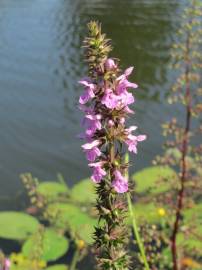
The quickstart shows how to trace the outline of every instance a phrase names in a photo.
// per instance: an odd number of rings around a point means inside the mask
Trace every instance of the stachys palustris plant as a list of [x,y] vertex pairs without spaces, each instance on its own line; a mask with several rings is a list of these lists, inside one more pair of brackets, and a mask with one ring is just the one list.
[[93,173],[91,178],[97,185],[97,202],[96,206],[99,216],[99,224],[95,231],[95,246],[98,269],[119,270],[126,270],[130,268],[130,258],[128,254],[126,246],[128,241],[128,235],[125,220],[127,213],[127,206],[125,193],[129,192],[129,185],[126,175],[128,168],[128,164],[124,160],[124,144],[127,147],[129,152],[137,153],[137,143],[146,139],[146,135],[134,135],[132,132],[136,130],[136,126],[126,127],[126,118],[134,112],[128,107],[135,102],[133,95],[128,91],[130,88],[137,89],[137,84],[128,81],[128,77],[133,72],[133,67],[129,67],[122,75],[117,59],[109,58],[109,54],[112,49],[110,42],[101,31],[101,27],[99,23],[91,21],[88,25],[88,37],[84,38],[85,59],[88,64],[88,76],[79,82],[84,88],[84,92],[79,98],[80,108],[84,113],[83,125],[85,128],[85,133],[80,136],[87,141],[82,147]]

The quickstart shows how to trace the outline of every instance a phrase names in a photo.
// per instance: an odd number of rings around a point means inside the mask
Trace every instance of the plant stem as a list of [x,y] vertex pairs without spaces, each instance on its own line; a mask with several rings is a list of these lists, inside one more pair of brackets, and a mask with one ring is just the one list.
[[127,195],[128,207],[129,211],[133,226],[133,230],[135,235],[135,237],[137,241],[138,246],[140,251],[143,262],[146,270],[150,270],[147,260],[145,251],[143,243],[141,239],[141,237],[138,230],[138,226],[136,220],[135,214],[133,208],[132,209],[132,204],[131,200],[130,195],[128,192]]
[[[141,255],[145,268],[145,270],[150,270],[149,265],[147,261],[144,245],[141,239],[141,237],[138,230],[138,226],[136,221],[136,217],[134,211],[132,207],[132,201],[131,203],[130,193],[127,193],[127,197],[128,207],[129,213],[132,221],[134,234],[137,241],[137,242]],[[129,156],[127,153],[125,156],[125,162],[128,163],[129,161]],[[129,179],[129,171],[127,170],[126,174],[126,178]]]
[[189,76],[190,70],[189,71],[190,63],[189,56],[190,48],[189,33],[188,35],[186,45],[186,69],[185,73],[186,87],[186,91],[185,95],[186,101],[186,120],[184,133],[183,137],[181,155],[181,170],[180,185],[181,185],[180,189],[178,193],[177,202],[177,208],[175,218],[172,235],[171,236],[171,247],[173,266],[173,270],[178,270],[179,268],[178,263],[177,248],[176,244],[177,236],[179,229],[179,224],[183,207],[183,202],[185,190],[185,183],[187,176],[187,168],[186,159],[189,141],[189,135],[191,119],[191,101],[190,84],[190,80]]
[[76,250],[72,259],[72,260],[69,270],[76,270],[76,266],[79,260],[79,251],[77,248]]

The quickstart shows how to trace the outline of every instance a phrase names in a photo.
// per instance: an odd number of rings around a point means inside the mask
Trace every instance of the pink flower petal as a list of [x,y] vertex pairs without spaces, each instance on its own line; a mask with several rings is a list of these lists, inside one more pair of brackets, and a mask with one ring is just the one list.
[[95,140],[90,143],[87,143],[81,146],[84,150],[89,150],[99,145],[100,143],[100,141],[99,140]]

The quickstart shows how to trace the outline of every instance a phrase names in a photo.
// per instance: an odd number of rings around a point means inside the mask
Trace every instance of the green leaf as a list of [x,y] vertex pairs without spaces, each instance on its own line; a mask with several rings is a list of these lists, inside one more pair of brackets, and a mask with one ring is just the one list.
[[74,186],[71,191],[71,195],[72,199],[80,203],[94,203],[96,199],[95,188],[95,186],[91,179],[83,179],[85,180],[81,180],[78,184],[74,185]]
[[188,238],[184,233],[179,233],[177,237],[177,245],[182,245],[186,251],[193,255],[196,254],[198,255],[196,256],[202,256],[202,242],[200,238],[196,236],[190,234]]
[[132,176],[133,181],[135,181],[136,185],[136,191],[139,193],[149,192],[149,191],[154,194],[158,194],[166,191],[170,189],[170,185],[169,181],[164,181],[164,183],[158,183],[159,180],[162,179],[168,180],[173,178],[177,176],[174,170],[167,166],[153,166],[144,169],[136,173]]
[[186,209],[183,211],[184,221],[185,224],[192,224],[194,221],[195,226],[199,227],[198,228],[198,231],[202,233],[202,203],[197,203],[199,204],[196,204],[192,207],[188,209]]
[[[21,266],[13,264],[12,263],[10,270],[27,270],[27,266]],[[33,270],[33,268],[31,267],[29,267],[29,270]]]
[[194,225],[192,230],[196,236],[195,237],[193,236],[193,242],[192,239],[192,235],[190,238],[190,244],[192,244],[191,242],[195,243],[195,241],[200,242],[200,246],[199,243],[196,243],[196,246],[201,248],[201,255],[202,253],[202,241],[198,239],[197,235],[201,236],[202,234],[202,203],[199,203],[195,205],[191,208],[187,209],[186,208],[183,212],[184,222],[185,226],[188,224],[192,224]]
[[51,266],[45,269],[46,270],[68,270],[67,266],[65,265],[61,265],[63,264],[59,265],[60,264],[57,265]]
[[37,188],[37,192],[44,196],[45,197],[53,199],[57,198],[59,195],[64,194],[62,195],[68,194],[68,189],[66,185],[62,183],[54,182],[43,182],[39,184]]
[[164,260],[168,261],[166,262],[171,262],[172,258],[171,250],[169,246],[167,246],[163,248],[161,252],[164,258]]
[[161,221],[162,217],[160,217],[158,213],[158,209],[156,207],[154,203],[144,203],[146,204],[140,203],[136,203],[138,204],[134,204],[133,209],[134,213],[136,217],[139,221],[144,220],[148,222],[149,223],[157,223]]
[[[46,229],[41,233],[40,238],[39,238],[36,234],[29,238],[24,244],[22,248],[22,251],[23,255],[29,258],[32,258],[33,254],[36,252],[36,248],[38,248],[38,251],[37,251],[40,255],[40,260],[49,261],[54,261],[56,260],[62,256],[67,252],[69,245],[68,240],[63,236],[57,234],[54,230],[50,229]],[[40,239],[40,244],[39,242],[38,238],[39,239]]]
[[39,225],[39,223],[36,218],[33,217],[27,214],[19,212],[15,212],[9,211],[11,212],[0,212],[0,238],[10,239],[15,240],[24,240],[32,234],[37,231],[37,229]]
[[64,229],[68,229],[68,227],[69,227],[71,231],[76,237],[81,239],[85,241],[88,245],[92,243],[92,236],[94,229],[94,225],[96,224],[96,220],[90,217],[87,213],[83,211],[78,207],[74,205],[70,204],[60,203],[53,203],[55,204],[50,204],[47,209],[48,213],[50,210],[50,213],[54,213],[56,217],[57,217],[55,221],[56,221],[55,225],[60,228]]

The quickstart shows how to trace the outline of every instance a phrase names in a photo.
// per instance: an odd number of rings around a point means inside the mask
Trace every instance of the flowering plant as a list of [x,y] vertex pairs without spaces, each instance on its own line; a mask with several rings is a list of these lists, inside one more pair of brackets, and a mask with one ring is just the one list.
[[165,153],[162,157],[158,156],[155,162],[172,167],[176,172],[176,176],[168,179],[171,187],[165,195],[156,200],[167,207],[171,217],[168,221],[169,233],[169,243],[172,260],[172,270],[184,269],[188,261],[193,259],[198,259],[197,257],[201,252],[201,248],[197,241],[201,242],[199,231],[201,224],[199,214],[195,210],[200,207],[200,200],[198,199],[201,193],[201,169],[202,160],[201,155],[202,151],[202,147],[199,141],[202,129],[200,123],[202,108],[201,98],[202,94],[201,85],[201,55],[200,51],[201,43],[201,27],[202,5],[200,1],[194,0],[190,0],[188,6],[183,13],[183,18],[180,29],[178,31],[178,40],[173,46],[171,53],[173,63],[172,67],[176,70],[177,77],[168,100],[169,104],[180,104],[184,111],[184,123],[181,123],[179,119],[175,118],[163,125],[163,135],[168,138],[165,144]]
[[135,102],[134,96],[128,89],[135,89],[138,87],[136,83],[132,83],[128,79],[134,68],[130,67],[121,74],[118,60],[107,57],[112,48],[110,42],[101,31],[101,26],[96,22],[88,23],[89,35],[84,41],[84,46],[86,50],[86,61],[88,62],[89,70],[88,76],[79,82],[84,88],[84,92],[80,97],[79,101],[81,109],[85,115],[82,123],[85,128],[85,132],[80,136],[87,141],[81,146],[89,162],[89,166],[93,171],[91,179],[97,184],[97,208],[99,215],[99,225],[96,229],[95,236],[95,245],[98,256],[98,266],[102,269],[128,269],[129,265],[129,257],[125,248],[125,244],[127,241],[127,232],[124,220],[127,211],[124,193],[129,192],[129,185],[126,175],[128,168],[128,164],[124,160],[124,144],[128,149],[128,151],[137,154],[137,147],[138,143],[146,139],[146,135],[134,135],[133,133],[137,128],[137,126],[126,127],[126,120],[130,114],[134,113],[129,106]]

